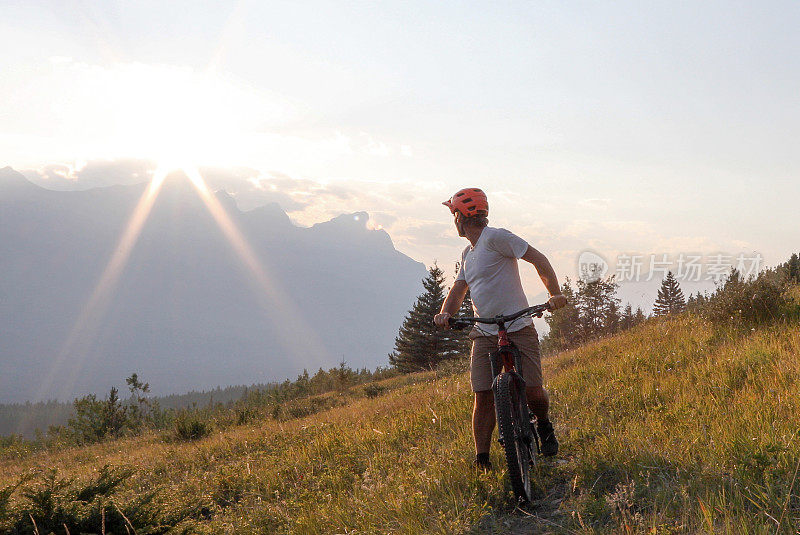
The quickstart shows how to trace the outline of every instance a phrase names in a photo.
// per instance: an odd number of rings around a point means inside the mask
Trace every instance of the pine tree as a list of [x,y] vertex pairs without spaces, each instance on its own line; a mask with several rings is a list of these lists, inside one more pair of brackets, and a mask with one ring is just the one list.
[[613,299],[609,301],[604,313],[603,321],[605,334],[616,334],[620,329],[622,318],[619,306],[619,299]]
[[620,330],[626,330],[632,328],[634,325],[634,318],[632,306],[629,302],[625,308],[620,321]]
[[586,281],[580,278],[577,292],[573,291],[568,278],[561,288],[561,292],[567,299],[567,305],[561,309],[554,311],[546,319],[551,331],[543,339],[543,349],[547,352],[555,352],[573,347],[602,335],[611,334],[620,330],[623,316],[620,312],[620,300],[616,296],[618,285],[613,276],[605,280]]
[[636,313],[634,315],[634,325],[638,325],[644,322],[647,318],[647,317],[641,308],[642,307],[637,307]]
[[658,297],[655,302],[654,313],[656,316],[674,314],[683,311],[686,307],[684,295],[677,281],[670,270],[658,291]]
[[445,298],[444,287],[444,272],[435,264],[429,270],[429,274],[423,281],[424,293],[420,295],[406,317],[395,341],[395,350],[389,354],[389,362],[403,373],[430,369],[442,360],[455,357],[461,354],[458,337],[457,331],[440,329],[433,324],[433,316],[440,311]]
[[580,342],[580,321],[579,312],[576,305],[575,293],[572,288],[570,279],[566,278],[565,282],[561,285],[561,293],[567,298],[567,305],[544,317],[549,327],[549,332],[544,338],[542,344],[544,352],[555,352],[577,346]]
[[787,265],[788,269],[788,274],[790,281],[795,282],[800,282],[800,258],[797,253],[793,253],[790,258]]
[[686,310],[690,311],[694,313],[701,313],[708,302],[708,297],[698,291],[696,294],[690,294],[690,295],[686,302]]
[[619,322],[619,300],[616,296],[617,284],[613,275],[606,280],[600,279],[591,281],[579,280],[576,300],[580,318],[581,341],[587,341],[610,332],[611,328]]
[[[469,329],[455,331],[455,330],[448,331],[448,334],[457,340],[460,354],[468,356],[471,350],[472,341],[469,337]],[[473,316],[474,314],[473,304],[471,298],[469,290],[467,290],[465,297],[457,313],[458,316]],[[456,261],[455,268],[455,276],[457,277],[460,267],[460,263]]]

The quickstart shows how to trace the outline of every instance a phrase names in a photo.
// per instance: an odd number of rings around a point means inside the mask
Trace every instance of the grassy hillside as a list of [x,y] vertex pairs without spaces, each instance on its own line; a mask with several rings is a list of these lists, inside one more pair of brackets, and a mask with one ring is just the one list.
[[[502,468],[483,475],[471,468],[472,447],[469,420],[471,401],[467,374],[427,374],[387,379],[365,396],[363,385],[347,397],[349,404],[287,421],[259,414],[245,424],[228,427],[198,441],[182,442],[157,433],[87,446],[2,457],[0,465],[0,505],[0,529],[32,533],[47,523],[63,534],[62,519],[85,531],[127,532],[235,533],[795,533],[800,526],[800,482],[795,481],[800,452],[800,332],[797,324],[768,326],[746,331],[717,331],[699,317],[683,316],[673,320],[653,320],[630,331],[551,358],[544,365],[563,451],[556,460],[544,462],[535,474],[540,499],[526,509],[515,509]],[[492,453],[496,468],[503,464],[496,444]]]

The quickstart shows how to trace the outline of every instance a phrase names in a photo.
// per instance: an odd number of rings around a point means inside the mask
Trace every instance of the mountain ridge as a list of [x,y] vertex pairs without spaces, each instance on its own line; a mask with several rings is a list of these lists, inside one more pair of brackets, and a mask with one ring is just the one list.
[[[212,215],[187,179],[168,176],[132,244],[121,244],[148,183],[65,192],[43,189],[9,167],[0,171],[0,183],[15,183],[0,195],[0,298],[0,358],[0,402],[70,398],[93,390],[95,381],[112,381],[136,371],[145,377],[177,377],[171,381],[156,378],[150,382],[160,395],[188,389],[279,380],[293,376],[304,368],[330,367],[343,360],[356,367],[385,365],[399,324],[420,290],[425,267],[396,250],[387,232],[368,228],[367,212],[348,213],[311,227],[296,226],[276,203],[242,212],[231,195],[221,190],[213,195],[226,214],[234,233]],[[64,381],[56,390],[37,386],[43,374]],[[99,288],[104,289],[96,299],[96,311],[88,307]],[[108,288],[98,285],[106,277]],[[108,269],[116,261],[116,272]]]

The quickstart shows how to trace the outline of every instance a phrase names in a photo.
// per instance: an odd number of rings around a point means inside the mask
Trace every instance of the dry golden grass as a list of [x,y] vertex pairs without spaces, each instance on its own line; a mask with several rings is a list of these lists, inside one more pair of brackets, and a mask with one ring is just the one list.
[[[151,490],[156,492],[153,504],[172,524],[156,532],[201,533],[793,533],[800,527],[800,482],[792,481],[800,458],[800,333],[796,324],[769,326],[746,332],[716,331],[710,324],[688,315],[674,319],[650,321],[633,330],[548,359],[544,367],[562,450],[557,460],[542,462],[535,472],[539,500],[523,509],[516,508],[501,468],[484,475],[473,470],[470,426],[471,395],[466,373],[439,377],[429,373],[413,377],[417,384],[400,385],[410,377],[389,379],[387,393],[303,418],[280,422],[269,418],[226,429],[196,442],[173,442],[158,434],[0,460],[0,489],[25,474],[57,468],[60,476],[88,482],[104,464],[135,469],[112,499],[122,505]],[[19,490],[11,495],[9,510],[19,515],[27,505]],[[498,447],[492,453],[495,467],[503,466]]]

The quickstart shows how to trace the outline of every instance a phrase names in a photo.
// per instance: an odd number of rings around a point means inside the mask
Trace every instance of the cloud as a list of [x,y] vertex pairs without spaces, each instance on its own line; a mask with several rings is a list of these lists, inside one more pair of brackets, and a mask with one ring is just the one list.
[[371,220],[377,225],[383,227],[387,227],[392,225],[398,221],[398,216],[391,214],[387,212],[377,211],[371,211],[370,214]]
[[76,173],[78,182],[87,187],[102,186],[113,184],[132,184],[145,182],[150,180],[156,168],[155,162],[141,159],[118,159],[114,160],[94,160],[90,161]]
[[[370,214],[370,228],[380,228],[387,231],[398,249],[415,259],[431,264],[435,258],[443,264],[458,260],[464,244],[453,228],[451,214],[439,203],[453,193],[443,182],[414,180],[378,181],[348,179],[332,182],[294,177],[279,171],[261,171],[253,167],[200,167],[200,172],[212,190],[223,189],[234,197],[240,209],[247,211],[269,203],[277,203],[297,225],[308,226],[347,213],[364,211]],[[151,162],[129,159],[125,160],[96,160],[77,168],[66,165],[53,165],[30,171],[43,186],[55,189],[85,189],[93,186],[120,183],[141,182],[151,175],[156,165]]]
[[31,181],[49,189],[60,190],[80,190],[119,184],[127,185],[145,182],[150,180],[156,167],[155,163],[149,160],[128,158],[130,159],[100,160],[92,160],[88,162],[73,165],[59,164],[50,164],[37,169],[26,169],[21,172]]
[[72,168],[66,165],[60,164],[50,164],[37,169],[25,169],[21,171],[24,176],[33,182],[52,189],[73,189],[77,181],[77,177],[74,173]]
[[608,208],[610,204],[610,199],[604,198],[589,198],[578,201],[578,205],[583,207],[594,208]]
[[[386,230],[400,251],[429,265],[436,259],[443,266],[458,260],[466,243],[454,230],[450,213],[440,205],[441,200],[452,194],[451,187],[442,182],[405,180],[367,180],[345,179],[328,182],[305,177],[296,177],[276,170],[262,171],[254,167],[203,167],[200,172],[213,190],[223,189],[234,197],[240,209],[250,210],[269,203],[277,203],[296,224],[307,226],[347,213],[366,212],[370,214],[370,228]],[[565,204],[560,211],[548,212],[547,204],[504,190],[490,193],[496,200],[491,225],[505,227],[521,236],[550,258],[560,279],[576,276],[576,261],[578,253],[590,248],[612,261],[621,253],[649,255],[654,254],[725,250],[735,252],[744,249],[742,241],[720,240],[707,235],[679,235],[653,221],[637,219],[574,218]],[[118,160],[93,160],[77,168],[67,165],[49,165],[27,173],[42,185],[56,189],[83,189],[96,185],[141,182],[151,176],[155,164],[146,160],[122,159]],[[537,273],[522,268],[521,272],[526,288],[539,288]],[[601,204],[587,199],[574,202],[573,207],[582,203]]]

